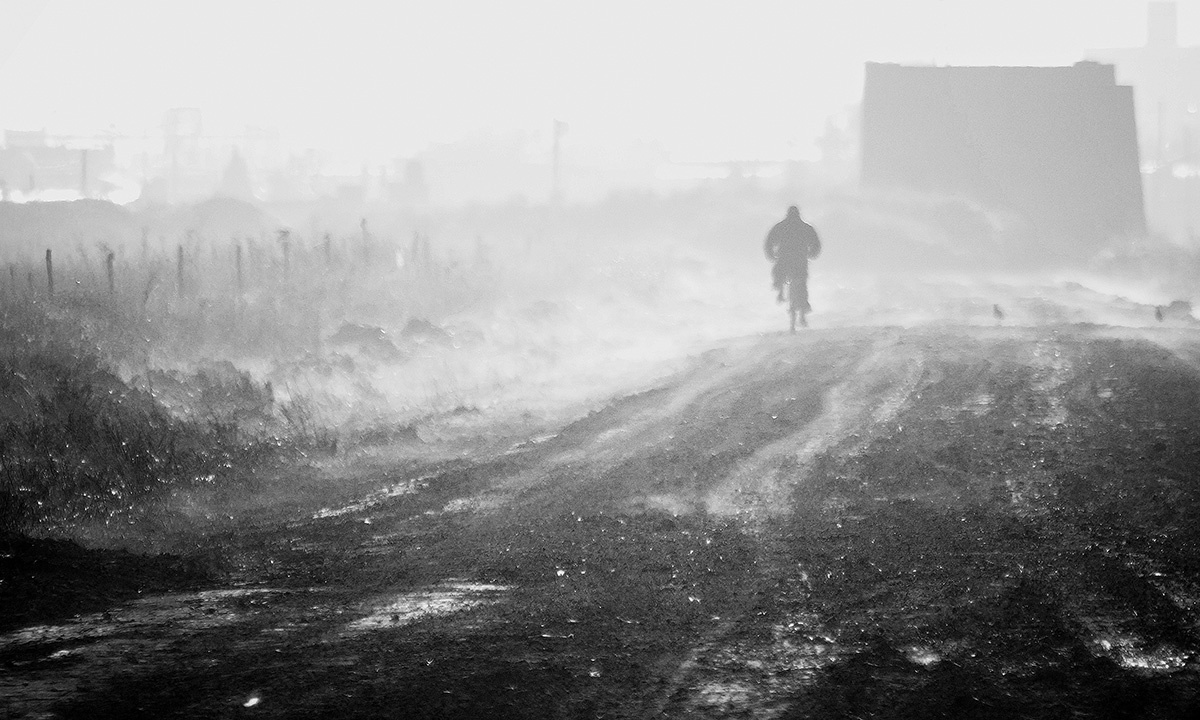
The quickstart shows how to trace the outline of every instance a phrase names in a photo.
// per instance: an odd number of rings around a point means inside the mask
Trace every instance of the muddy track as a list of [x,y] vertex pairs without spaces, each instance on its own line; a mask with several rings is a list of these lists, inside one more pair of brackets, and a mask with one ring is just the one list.
[[356,502],[215,534],[204,541],[230,565],[229,582],[205,592],[154,596],[64,623],[30,628],[0,637],[0,701],[13,717],[654,717],[1183,717],[1197,710],[1200,591],[1200,366],[1194,337],[1064,326],[1013,330],[970,328],[825,331],[736,342],[706,355],[661,387],[617,401],[557,432],[487,456],[429,465],[387,477]]

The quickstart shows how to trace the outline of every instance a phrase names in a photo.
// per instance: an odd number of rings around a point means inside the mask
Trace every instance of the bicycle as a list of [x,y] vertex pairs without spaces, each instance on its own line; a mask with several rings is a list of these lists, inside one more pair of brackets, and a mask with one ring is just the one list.
[[785,289],[790,329],[790,333],[795,333],[798,325],[803,328],[808,326],[806,315],[812,310],[807,297],[807,276],[794,276],[786,278]]
[[[786,300],[788,307],[790,331],[794,334],[798,323],[802,328],[807,326],[806,314],[812,311],[808,302],[807,281],[807,262],[818,257],[821,250],[820,238],[813,227],[801,219],[798,207],[793,205],[788,208],[786,217],[772,227],[766,238],[763,248],[765,256],[773,263],[772,272],[773,285],[780,293],[777,299],[782,302]],[[787,297],[783,296],[783,287],[787,284]]]

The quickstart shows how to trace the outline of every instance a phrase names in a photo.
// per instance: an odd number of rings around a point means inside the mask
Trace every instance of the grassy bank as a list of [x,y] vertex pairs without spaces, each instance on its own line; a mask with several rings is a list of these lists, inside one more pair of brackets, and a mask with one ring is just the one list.
[[[62,530],[77,522],[114,521],[170,490],[188,486],[234,482],[238,473],[279,456],[282,442],[247,432],[233,414],[192,419],[171,412],[149,392],[130,386],[116,374],[99,346],[88,342],[89,333],[72,314],[59,314],[49,303],[8,306],[0,315],[0,460],[0,532],[14,534]],[[271,401],[254,385],[235,385],[229,390],[258,397],[260,406]]]

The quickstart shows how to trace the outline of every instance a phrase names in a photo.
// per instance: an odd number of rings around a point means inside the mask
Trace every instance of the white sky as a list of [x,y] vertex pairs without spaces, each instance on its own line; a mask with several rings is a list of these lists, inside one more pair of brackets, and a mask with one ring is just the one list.
[[[1144,0],[643,0],[400,0],[395,2],[208,0],[0,0],[0,128],[88,134],[115,125],[121,132],[139,133],[158,128],[165,108],[201,107],[207,132],[237,134],[247,125],[277,127],[290,147],[320,146],[343,158],[377,160],[416,152],[430,143],[520,128],[547,135],[554,117],[570,123],[568,141],[580,147],[620,146],[636,139],[657,142],[680,159],[804,157],[828,118],[860,98],[862,64],[867,60],[953,64],[1071,65],[1090,47],[1141,46],[1145,36]],[[1200,0],[1179,0],[1181,43],[1200,44]]]

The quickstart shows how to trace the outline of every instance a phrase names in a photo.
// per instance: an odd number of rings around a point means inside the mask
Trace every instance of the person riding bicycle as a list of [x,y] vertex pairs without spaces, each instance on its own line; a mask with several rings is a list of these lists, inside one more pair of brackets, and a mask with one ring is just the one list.
[[787,210],[786,217],[772,227],[766,238],[764,249],[767,258],[773,262],[772,275],[773,285],[777,292],[777,302],[785,302],[784,287],[790,281],[792,285],[792,291],[799,300],[799,308],[804,314],[811,311],[807,291],[808,261],[817,258],[821,250],[821,242],[815,229],[801,218],[798,207],[792,204]]

